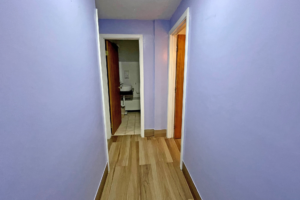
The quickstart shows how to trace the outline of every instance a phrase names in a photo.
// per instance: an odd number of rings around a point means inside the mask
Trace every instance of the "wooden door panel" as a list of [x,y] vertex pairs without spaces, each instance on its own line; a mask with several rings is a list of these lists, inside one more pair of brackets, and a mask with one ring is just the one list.
[[121,115],[120,91],[119,69],[118,48],[116,45],[108,41],[106,41],[106,49],[108,53],[107,58],[107,64],[108,80],[109,90],[110,106],[110,110],[111,124],[112,134],[114,135],[121,123],[122,118]]
[[175,110],[174,137],[175,139],[179,139],[181,138],[182,120],[183,97],[184,85],[184,72],[185,52],[185,35],[178,35],[177,46],[177,50],[176,71],[176,79],[175,100]]

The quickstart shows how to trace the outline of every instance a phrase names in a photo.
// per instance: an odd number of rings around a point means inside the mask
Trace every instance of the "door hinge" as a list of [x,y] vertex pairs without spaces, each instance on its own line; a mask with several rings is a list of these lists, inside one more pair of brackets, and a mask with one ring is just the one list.
[[107,52],[109,51],[106,51],[106,55],[107,57],[109,53]]

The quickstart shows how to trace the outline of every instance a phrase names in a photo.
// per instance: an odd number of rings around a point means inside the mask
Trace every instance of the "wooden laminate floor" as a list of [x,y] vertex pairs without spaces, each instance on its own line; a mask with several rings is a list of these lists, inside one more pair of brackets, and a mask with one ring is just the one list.
[[138,135],[129,136],[118,136],[117,139],[114,139],[109,151],[110,165],[110,171],[107,178],[101,200],[175,200],[192,200],[193,198],[184,176],[179,167],[180,157],[180,142],[173,139],[167,139],[162,137],[154,138],[142,138]]

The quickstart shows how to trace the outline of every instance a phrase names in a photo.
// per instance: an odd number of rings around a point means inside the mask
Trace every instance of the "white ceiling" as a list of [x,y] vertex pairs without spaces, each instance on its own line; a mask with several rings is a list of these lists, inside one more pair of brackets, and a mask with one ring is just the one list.
[[129,19],[148,20],[161,19],[165,19],[169,20],[174,12],[177,8],[181,1],[182,0],[96,0],[96,6],[98,10],[98,14],[100,19]]

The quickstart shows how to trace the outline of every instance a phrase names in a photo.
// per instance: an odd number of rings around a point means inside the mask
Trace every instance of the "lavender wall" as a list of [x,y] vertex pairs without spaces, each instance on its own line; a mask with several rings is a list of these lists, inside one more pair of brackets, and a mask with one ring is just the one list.
[[168,33],[170,29],[170,20],[154,20],[155,36],[155,96],[154,103],[155,107],[154,120],[154,129],[158,130],[167,129],[167,112],[168,90],[168,57],[169,41],[169,37]]
[[0,1],[0,135],[0,199],[51,199],[62,200],[71,199],[76,200],[93,199],[106,164],[103,122],[98,68],[94,1],[90,0],[61,1],[57,0],[35,1],[11,1]]
[[300,113],[300,59],[299,55],[300,49],[300,2],[296,0],[279,1],[257,0],[249,1],[225,0],[183,0],[170,21],[173,26],[177,20],[187,7],[190,7],[191,19],[189,55],[187,81],[187,100],[186,104],[184,160],[204,200],[247,200],[253,199],[266,200],[299,199],[300,193],[300,125],[299,121]]

